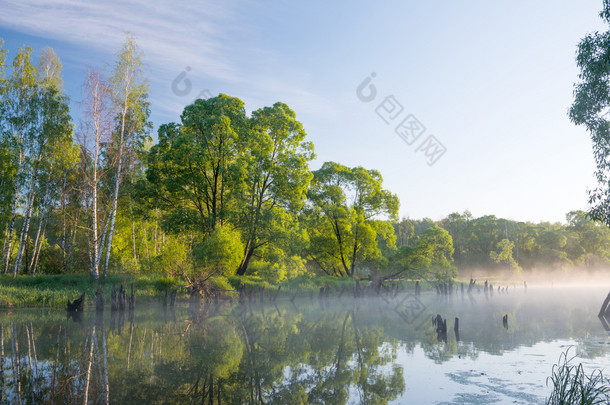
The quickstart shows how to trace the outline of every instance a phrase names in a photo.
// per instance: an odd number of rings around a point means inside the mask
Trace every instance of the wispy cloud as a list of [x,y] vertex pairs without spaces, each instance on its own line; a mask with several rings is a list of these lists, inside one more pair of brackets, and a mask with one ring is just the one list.
[[212,2],[199,2],[196,7],[187,2],[174,3],[149,1],[117,1],[91,2],[72,0],[60,0],[41,2],[34,0],[0,1],[3,12],[0,15],[0,24],[14,30],[89,47],[105,52],[115,52],[123,41],[125,31],[133,32],[137,36],[139,44],[145,52],[148,62],[157,67],[168,67],[177,62],[196,64],[202,68],[208,76],[222,80],[238,80],[239,76],[235,68],[225,56],[223,43],[229,38],[223,37],[226,31],[221,27],[230,24],[233,17],[231,1],[223,2],[219,5]]
[[[121,47],[126,31],[134,33],[144,53],[151,80],[151,95],[153,103],[161,101],[156,108],[175,115],[201,91],[208,88],[212,94],[239,89],[242,94],[237,94],[254,101],[269,99],[292,101],[297,106],[305,107],[311,113],[328,111],[329,103],[298,82],[298,67],[289,66],[275,50],[257,48],[251,38],[258,36],[258,21],[251,21],[247,10],[262,6],[252,1],[199,1],[195,3],[184,1],[171,2],[148,0],[90,2],[77,0],[56,0],[41,2],[36,0],[0,1],[0,25],[15,31],[61,41],[101,53],[114,54]],[[191,67],[189,78],[193,84],[193,93],[179,98],[171,90],[171,81],[187,67]],[[82,66],[92,64],[83,55]]]

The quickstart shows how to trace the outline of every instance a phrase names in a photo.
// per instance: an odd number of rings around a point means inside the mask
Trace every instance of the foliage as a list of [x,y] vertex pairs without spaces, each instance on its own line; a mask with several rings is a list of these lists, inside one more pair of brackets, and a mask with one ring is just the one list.
[[210,235],[205,238],[201,244],[194,249],[193,253],[197,261],[197,268],[201,268],[210,273],[228,276],[235,274],[241,260],[244,248],[240,240],[240,234],[236,230],[232,230],[225,226],[218,226]]
[[513,250],[515,243],[507,239],[503,239],[496,244],[497,251],[490,251],[490,258],[496,263],[503,263],[509,265],[511,269],[517,269],[519,268],[513,257]]
[[[607,112],[610,105],[610,66],[607,62],[610,58],[610,31],[587,34],[579,43],[576,60],[579,71],[579,82],[574,85],[574,100],[569,112],[570,119],[577,125],[583,125],[590,132],[593,143],[593,152],[597,168],[595,175],[599,186],[589,192],[589,201],[592,206],[590,213],[593,218],[610,225],[610,141],[610,122]],[[604,0],[600,16],[606,23],[610,24],[610,1]]]
[[395,241],[393,229],[389,229],[380,218],[385,216],[391,219],[396,217],[399,204],[398,198],[390,192],[382,188],[382,178],[380,173],[374,170],[367,170],[361,167],[350,168],[333,162],[326,162],[315,172],[308,195],[310,203],[307,213],[309,217],[310,245],[308,255],[321,271],[329,275],[346,276],[353,276],[358,266],[364,261],[377,258],[381,255],[377,235],[383,236],[381,243],[391,246]]

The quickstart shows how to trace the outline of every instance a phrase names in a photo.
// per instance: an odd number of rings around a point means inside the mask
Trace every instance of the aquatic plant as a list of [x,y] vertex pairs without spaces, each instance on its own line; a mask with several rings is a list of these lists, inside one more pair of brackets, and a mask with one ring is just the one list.
[[560,355],[558,363],[553,366],[551,376],[546,379],[547,387],[551,381],[554,388],[550,396],[546,401],[546,405],[599,404],[606,404],[610,403],[610,380],[603,376],[602,370],[594,370],[590,375],[586,374],[581,363],[577,365],[571,364],[572,360],[577,356],[568,357],[569,349]]

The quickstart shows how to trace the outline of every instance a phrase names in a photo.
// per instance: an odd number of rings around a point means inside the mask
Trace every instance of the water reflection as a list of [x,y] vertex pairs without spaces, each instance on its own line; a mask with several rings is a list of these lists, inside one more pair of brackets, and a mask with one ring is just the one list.
[[480,352],[499,354],[519,346],[557,339],[581,339],[581,352],[591,358],[608,354],[610,345],[585,339],[597,331],[610,330],[607,319],[596,320],[597,300],[594,294],[568,296],[531,291],[527,295],[519,293],[489,295],[481,301],[469,294],[443,297],[394,294],[382,299],[306,299],[293,301],[236,305],[223,301],[205,304],[194,298],[176,307],[159,304],[140,305],[135,310],[89,311],[80,319],[66,319],[65,311],[13,310],[0,314],[0,403],[247,403],[312,404],[389,403],[405,394],[404,364],[397,360],[399,351],[410,353],[420,346],[429,361],[441,364],[456,356],[476,360]]

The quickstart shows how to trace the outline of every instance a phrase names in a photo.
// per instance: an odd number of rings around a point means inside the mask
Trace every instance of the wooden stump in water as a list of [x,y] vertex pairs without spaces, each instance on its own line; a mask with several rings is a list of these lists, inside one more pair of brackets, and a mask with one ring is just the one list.
[[601,317],[605,315],[610,314],[610,292],[603,302],[602,306],[598,315],[598,317]]
[[103,294],[100,286],[98,284],[96,291],[96,311],[103,312],[104,308],[104,303]]
[[135,300],[136,302],[135,295],[134,285],[135,284],[131,283],[131,287],[129,301],[129,310],[134,310],[135,308]]
[[415,295],[418,296],[420,295],[420,285],[419,281],[416,281],[415,288]]
[[245,289],[244,285],[240,285],[239,292],[238,302],[241,304],[243,304],[245,300]]
[[438,315],[433,319],[433,323],[436,327],[437,336],[437,340],[440,341],[447,342],[447,327],[446,320],[443,320],[443,319],[440,314],[436,314]]
[[177,290],[175,289],[171,291],[170,298],[170,306],[173,307],[174,307],[177,293]]
[[126,295],[125,290],[122,284],[121,283],[119,290],[119,294],[118,298],[119,302],[119,310],[123,310],[125,309],[126,299]]
[[503,324],[503,327],[506,329],[508,329],[508,315],[506,315],[508,314],[504,315],[502,320]]
[[459,318],[457,317],[455,317],[454,326],[454,332],[456,337],[456,341],[458,341],[460,340],[459,335]]
[[470,294],[474,288],[476,283],[476,280],[473,280],[471,277],[469,284],[469,286],[467,292]]
[[111,294],[111,311],[116,311],[118,308],[118,295],[117,290],[115,286],[114,285]]
[[68,312],[82,312],[84,309],[85,293],[83,292],[81,296],[73,301],[72,302],[68,301],[67,306],[67,308],[66,308]]

